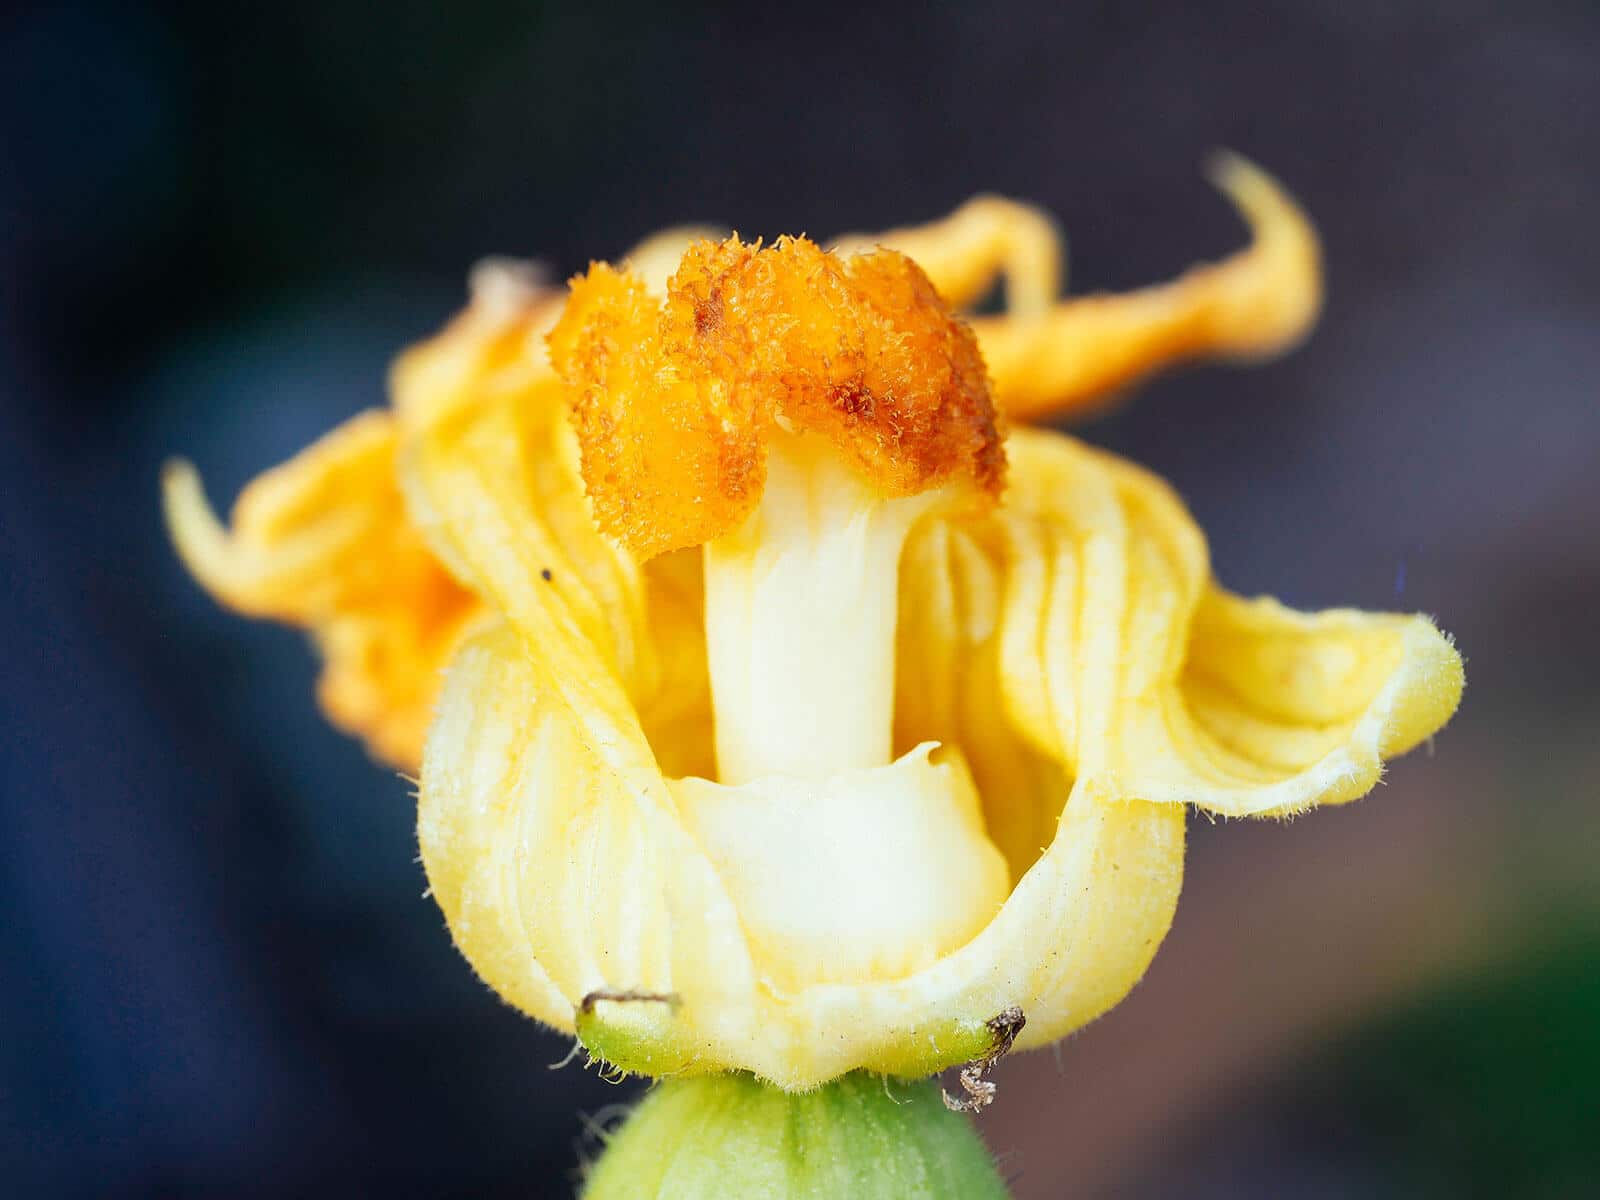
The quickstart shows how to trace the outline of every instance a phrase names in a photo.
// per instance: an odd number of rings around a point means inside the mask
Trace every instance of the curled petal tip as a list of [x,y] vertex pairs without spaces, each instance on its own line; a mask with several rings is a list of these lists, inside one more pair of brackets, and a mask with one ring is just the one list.
[[236,573],[227,532],[206,497],[198,469],[187,459],[171,458],[163,463],[160,476],[164,519],[175,548],[186,569],[209,590],[246,611],[252,611],[241,600],[232,584]]
[[547,265],[537,260],[515,258],[504,256],[489,256],[478,261],[469,269],[468,288],[473,305],[487,307],[500,311],[516,312],[548,293],[551,285],[551,272]]
[[1286,352],[1308,335],[1322,306],[1320,246],[1312,225],[1285,190],[1263,171],[1236,155],[1219,153],[1210,163],[1209,175],[1245,218],[1253,234],[1251,244],[1223,261],[1196,267],[1169,283],[1125,293],[1069,297],[1038,315],[983,317],[973,321],[1001,409],[1015,417],[1040,418],[1081,413],[1100,407],[1130,384],[1184,361],[1253,361]]
[[184,476],[196,477],[198,473],[192,462],[182,457],[170,457],[163,461],[160,474],[164,490],[176,486],[182,486],[181,481]]
[[1283,186],[1265,171],[1237,153],[1219,149],[1207,159],[1206,175],[1228,198],[1250,227],[1255,242],[1245,253],[1257,261],[1258,270],[1251,278],[1255,286],[1240,289],[1236,301],[1240,319],[1227,351],[1239,358],[1269,357],[1293,349],[1310,333],[1321,310],[1323,295],[1320,242],[1313,225]]

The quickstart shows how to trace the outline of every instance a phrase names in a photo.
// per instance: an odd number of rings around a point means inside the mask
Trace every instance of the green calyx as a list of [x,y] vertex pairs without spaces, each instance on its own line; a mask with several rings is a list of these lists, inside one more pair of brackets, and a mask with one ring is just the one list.
[[666,1080],[652,1090],[614,1136],[587,1175],[582,1200],[696,1200],[736,1196],[749,1200],[787,1200],[794,1197],[923,1198],[930,1200],[1004,1200],[1009,1195],[989,1153],[967,1118],[946,1108],[935,1082],[907,1083],[856,1072],[809,1093],[787,1093],[744,1074]]

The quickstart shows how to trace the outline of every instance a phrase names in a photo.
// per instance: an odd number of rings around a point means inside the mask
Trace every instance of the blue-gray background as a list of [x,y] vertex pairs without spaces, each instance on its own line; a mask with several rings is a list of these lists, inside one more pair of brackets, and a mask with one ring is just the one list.
[[0,1171],[8,1194],[36,1196],[562,1196],[590,1116],[634,1094],[555,1062],[567,1046],[497,1004],[455,956],[415,864],[408,787],[322,725],[309,700],[315,665],[298,635],[222,614],[179,572],[157,522],[156,471],[170,452],[196,458],[218,500],[356,409],[382,402],[386,361],[460,304],[464,267],[488,251],[542,256],[566,273],[672,221],[718,220],[752,234],[874,228],[931,217],[983,188],[1026,197],[1058,213],[1070,237],[1073,290],[1134,286],[1233,248],[1242,234],[1196,169],[1210,147],[1233,146],[1280,174],[1316,217],[1326,239],[1330,302],[1319,334],[1296,356],[1259,371],[1201,370],[1163,381],[1081,434],[1148,462],[1176,482],[1209,532],[1223,581],[1301,604],[1423,608],[1460,636],[1472,682],[1460,719],[1365,804],[1280,826],[1194,823],[1189,888],[1171,939],[1132,999],[1061,1049],[1005,1063],[985,1132],[1025,1198],[1071,1195],[1576,1195],[1600,1192],[1600,476],[1600,9],[1583,2],[888,6],[869,13],[724,5],[166,4],[104,1],[9,5],[0,16],[0,499]]

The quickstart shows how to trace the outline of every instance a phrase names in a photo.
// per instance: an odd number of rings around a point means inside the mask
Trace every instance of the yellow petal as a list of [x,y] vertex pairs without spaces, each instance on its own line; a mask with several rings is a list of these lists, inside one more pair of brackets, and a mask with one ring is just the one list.
[[938,738],[962,748],[980,785],[988,828],[1017,875],[1035,860],[1054,835],[1063,802],[1075,778],[1114,775],[1121,701],[1174,674],[1182,664],[1190,613],[1207,571],[1204,543],[1169,488],[1143,471],[1058,434],[1017,429],[1007,445],[1016,467],[1004,506],[993,512],[923,523],[902,561],[896,724],[897,745]]
[[[1001,621],[1006,588],[1017,584],[1006,578],[996,536],[985,546],[981,535],[996,528],[991,522],[964,528],[947,521],[926,521],[913,536],[902,556],[895,705],[895,744],[899,754],[927,740],[960,747],[969,764],[983,804],[986,833],[1008,861],[1011,878],[1019,879],[1051,841],[1073,780],[1061,762],[1029,741],[1008,714],[1001,676]],[[1017,570],[1025,570],[1039,559],[1026,559]]]
[[1449,640],[1425,616],[1336,610],[1309,615],[1288,610],[1269,598],[1249,601],[1212,587],[1196,613],[1187,663],[1175,687],[1132,707],[1121,750],[1130,787],[1149,799],[1192,803],[1224,815],[1286,815],[1320,804],[1343,803],[1365,794],[1379,781],[1383,759],[1405,752],[1441,728],[1457,708],[1464,684],[1462,661]]
[[167,521],[187,568],[223,603],[240,611],[301,626],[311,631],[325,659],[318,696],[333,723],[364,738],[378,757],[409,770],[417,766],[439,675],[480,606],[440,567],[408,520],[394,473],[396,433],[389,413],[367,412],[342,425],[294,459],[251,482],[235,505],[231,532],[220,523],[206,502],[197,473],[186,463],[170,463],[163,480]]
[[1282,353],[1297,344],[1313,325],[1321,304],[1320,252],[1314,229],[1292,200],[1268,175],[1235,156],[1222,156],[1211,175],[1251,225],[1253,245],[1221,263],[1194,268],[1174,282],[1129,293],[1069,298],[1042,314],[975,318],[972,323],[993,379],[997,405],[1014,418],[1058,416],[1087,409],[1144,376],[1180,361],[1202,359],[1254,360]]
[[[423,439],[476,441],[512,464],[517,474],[498,495],[549,537],[522,551],[542,559],[556,589],[599,641],[626,655],[645,637],[663,647],[674,686],[665,689],[647,651],[635,665],[637,693],[647,725],[673,770],[704,771],[711,755],[709,685],[705,678],[700,562],[668,558],[640,570],[596,535],[560,425],[562,408],[542,341],[564,294],[545,285],[537,265],[492,258],[473,268],[473,303],[444,333],[402,358],[396,372],[402,411],[362,413],[245,489],[235,507],[231,532],[214,516],[191,465],[170,463],[162,480],[168,523],[185,565],[222,603],[251,615],[280,620],[308,629],[325,659],[318,696],[332,722],[364,738],[375,755],[409,771],[417,768],[442,671],[466,631],[485,611],[476,593],[494,597],[468,566],[411,464]],[[648,262],[661,258],[692,231],[661,234],[634,251]],[[564,557],[545,552],[555,541]]]
[[[980,788],[988,833],[1007,858],[1017,884],[994,924],[940,970],[973,972],[966,1001],[975,1010],[1009,997],[1028,1017],[1019,1045],[1042,1045],[1084,1024],[1119,1001],[1141,977],[1169,926],[1182,880],[1184,810],[1117,796],[1102,777],[1073,780],[1078,763],[1077,682],[1106,675],[1114,666],[1080,650],[1075,630],[1103,620],[1104,601],[1078,593],[1085,564],[1068,534],[1031,514],[925,524],[904,557],[896,720],[897,741],[937,737],[963,749]],[[1034,471],[1031,441],[1051,436],[1013,432],[1012,453],[1022,452],[1012,490],[1066,481]],[[1090,574],[1115,556],[1101,547],[1090,547]],[[882,1069],[909,1071],[886,1047]],[[1094,729],[1094,703],[1085,697],[1086,725]],[[995,976],[1010,981],[1012,990],[994,987]]]
[[1008,716],[1036,748],[1079,776],[1113,774],[1118,766],[1115,752],[1125,699],[1164,685],[1183,665],[1190,616],[1209,572],[1205,541],[1174,493],[1161,479],[1129,463],[1058,434],[1018,428],[1007,445],[1016,464],[1007,502],[995,516],[968,518],[969,529],[988,520],[1003,580],[1004,612],[1000,643],[1002,689]]
[[1029,1014],[1022,1044],[1040,1044],[1098,1015],[1122,996],[1142,972],[1170,921],[1181,875],[1184,811],[1176,806],[1125,802],[1084,784],[1066,802],[1050,849],[1025,873],[994,919],[963,946],[903,978],[811,984],[790,990],[762,978],[740,915],[707,855],[687,831],[620,688],[570,625],[552,611],[539,655],[505,628],[485,633],[465,646],[449,675],[423,766],[418,831],[430,882],[460,948],[501,995],[543,1021],[579,1032],[588,1048],[624,1068],[654,1073],[748,1070],[790,1089],[809,1088],[858,1067],[917,1076],[982,1055],[992,1035],[984,1023],[1013,1004]]
[[[1312,615],[1293,613],[1270,600],[1242,601],[1210,583],[1204,541],[1178,499],[1164,483],[1136,467],[1055,434],[1018,430],[1012,436],[1013,487],[1001,512],[967,519],[964,535],[989,547],[990,590],[1001,596],[999,689],[1008,718],[1038,751],[1077,775],[1105,778],[1116,794],[1154,801],[1189,803],[1226,815],[1279,814],[1356,798],[1377,783],[1383,758],[1403,752],[1441,727],[1457,706],[1462,686],[1461,661],[1450,643],[1425,617],[1340,610]],[[908,580],[908,594],[929,584]],[[943,733],[967,741],[962,729]]]
[[[658,1062],[695,1056],[694,1025],[670,1021],[680,1003],[709,1023],[747,1007],[755,984],[737,917],[705,861],[676,821],[673,800],[622,688],[549,597],[531,602],[549,615],[537,656],[515,632],[502,626],[469,641],[450,670],[424,760],[419,799],[419,838],[430,885],[461,950],[500,995],[542,1021],[570,1031],[581,1011],[624,1034]],[[625,995],[662,997],[659,1002],[600,1001]]]

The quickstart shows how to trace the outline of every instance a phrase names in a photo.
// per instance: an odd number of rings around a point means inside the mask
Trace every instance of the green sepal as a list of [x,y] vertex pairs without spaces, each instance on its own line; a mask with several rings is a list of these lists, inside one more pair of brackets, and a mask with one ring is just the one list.
[[[587,995],[573,1012],[577,1038],[592,1058],[619,1072],[658,1078],[693,1071],[701,1050],[677,1022],[680,1001],[675,995],[640,992],[596,992]],[[986,1020],[971,1018],[955,1019],[932,1026],[911,1026],[901,1029],[895,1039],[865,1056],[862,1066],[870,1071],[909,1080],[922,1079],[953,1066],[997,1058],[1007,1052],[1022,1023],[1020,1010],[1008,1009]]]
[[641,993],[595,993],[586,996],[575,1012],[574,1020],[577,1037],[590,1056],[620,1073],[659,1077],[684,1071],[694,1057],[694,1047],[684,1039],[675,1022],[678,1005],[676,996]]

